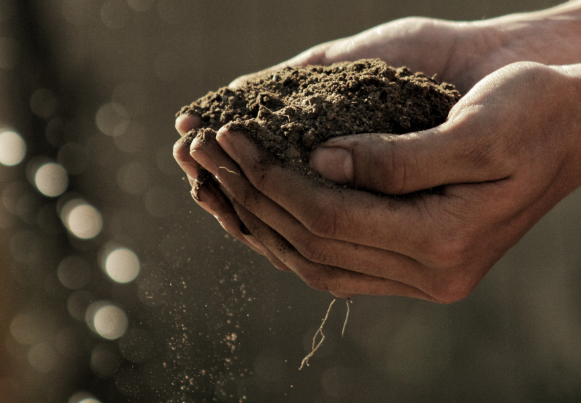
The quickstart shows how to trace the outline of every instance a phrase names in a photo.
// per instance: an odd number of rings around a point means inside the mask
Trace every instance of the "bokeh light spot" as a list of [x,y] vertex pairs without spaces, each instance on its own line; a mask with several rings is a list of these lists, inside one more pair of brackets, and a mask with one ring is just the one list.
[[121,104],[114,102],[101,106],[96,115],[96,124],[100,131],[109,136],[118,136],[124,134],[130,123],[128,112]]
[[93,372],[98,376],[102,378],[109,378],[113,376],[119,367],[120,361],[119,353],[116,348],[109,344],[102,344],[96,346],[91,353],[90,365]]
[[59,196],[64,193],[68,186],[68,175],[65,169],[60,165],[56,163],[46,163],[38,168],[35,175],[34,180],[36,186],[39,191],[46,196],[53,197]]
[[73,199],[65,204],[62,210],[61,216],[66,227],[73,235],[81,239],[91,239],[98,235],[102,229],[103,222],[101,215],[97,209],[80,199]]
[[55,96],[49,89],[42,88],[35,91],[32,95],[30,101],[30,106],[33,112],[38,116],[42,118],[48,118],[52,116],[56,112],[58,104],[57,98]]
[[78,392],[74,394],[69,398],[67,403],[101,403],[100,401],[95,398],[90,394],[86,392]]
[[131,122],[127,127],[127,129],[120,135],[114,137],[114,142],[118,149],[124,152],[133,153],[142,151],[146,150],[148,138],[147,131],[144,126],[135,122]]
[[0,134],[0,163],[6,166],[13,166],[19,164],[23,160],[26,153],[26,144],[20,135],[13,131],[2,131]]
[[91,305],[95,301],[95,297],[88,291],[84,290],[80,290],[75,292],[68,298],[67,303],[67,309],[69,313],[73,318],[77,320],[82,321],[86,319],[86,313]]
[[19,202],[20,198],[28,192],[29,186],[24,182],[20,181],[16,181],[8,184],[3,184],[2,198],[2,202],[7,211],[13,214],[18,214],[18,210]]
[[41,338],[42,334],[42,330],[38,323],[38,319],[35,315],[27,313],[21,313],[14,317],[10,325],[10,331],[13,338],[20,344],[33,344]]
[[58,360],[58,354],[53,347],[46,343],[40,343],[35,345],[29,350],[28,355],[28,361],[31,366],[40,372],[47,373],[51,371],[56,367]]
[[119,283],[128,283],[134,280],[138,276],[140,269],[140,263],[136,254],[132,251],[126,248],[119,248],[112,251],[106,258],[105,267],[107,273],[111,279]]
[[127,193],[137,195],[143,193],[147,188],[149,184],[147,169],[142,163],[136,162],[132,162],[122,166],[117,173],[117,181],[121,189]]
[[[125,313],[118,307],[110,303],[106,303],[95,311],[92,320],[93,327],[96,333],[97,333],[102,337],[109,340],[114,340],[119,338],[125,334],[128,326],[128,319]],[[90,314],[91,306],[87,311],[90,320]]]

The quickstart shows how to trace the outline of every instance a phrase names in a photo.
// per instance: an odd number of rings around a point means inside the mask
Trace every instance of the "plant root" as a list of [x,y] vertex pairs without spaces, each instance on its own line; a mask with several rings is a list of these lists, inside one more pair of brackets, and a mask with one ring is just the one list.
[[[302,360],[301,365],[299,369],[300,371],[305,365],[309,367],[309,359],[312,357],[322,344],[325,338],[323,331],[323,327],[327,320],[332,307],[336,301],[336,299],[333,299],[330,304],[328,308],[327,312],[319,328],[313,337],[312,348],[311,352]],[[344,336],[345,331],[347,323],[349,316],[350,309],[349,304],[353,302],[349,298],[346,300],[347,310],[346,317],[343,326],[341,335]],[[320,333],[321,337],[317,344],[316,340],[317,337]]]

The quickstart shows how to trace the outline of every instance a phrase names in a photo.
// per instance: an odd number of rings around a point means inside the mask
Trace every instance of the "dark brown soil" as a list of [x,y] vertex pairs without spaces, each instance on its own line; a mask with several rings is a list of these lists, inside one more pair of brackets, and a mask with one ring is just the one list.
[[268,151],[286,167],[300,171],[308,176],[319,177],[308,165],[309,154],[316,146],[332,137],[366,133],[381,133],[402,134],[432,128],[444,122],[450,110],[460,98],[460,94],[452,84],[441,83],[420,73],[412,73],[407,67],[393,68],[378,60],[361,60],[354,62],[337,63],[329,66],[308,66],[304,68],[287,68],[255,79],[236,89],[225,87],[210,93],[182,109],[178,114],[188,113],[201,116],[203,126],[187,134],[190,142],[196,135],[211,139],[222,126],[228,125],[229,129],[244,132],[260,146]]

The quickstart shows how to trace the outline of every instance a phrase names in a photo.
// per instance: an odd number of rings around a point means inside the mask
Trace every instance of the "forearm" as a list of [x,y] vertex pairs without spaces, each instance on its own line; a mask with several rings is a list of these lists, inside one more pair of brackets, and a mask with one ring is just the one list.
[[514,14],[474,23],[475,25],[489,28],[491,40],[498,42],[494,45],[505,50],[509,53],[514,50],[527,50],[524,55],[528,61],[533,61],[549,65],[561,65],[572,64],[581,62],[581,0],[568,2],[553,8],[535,12]]

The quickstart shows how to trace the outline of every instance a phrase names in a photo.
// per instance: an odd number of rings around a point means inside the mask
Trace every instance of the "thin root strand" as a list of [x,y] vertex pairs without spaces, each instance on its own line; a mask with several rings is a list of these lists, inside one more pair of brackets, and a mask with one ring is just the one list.
[[[305,364],[309,366],[308,360],[311,358],[321,345],[325,338],[322,329],[328,318],[330,312],[333,305],[336,301],[336,299],[333,299],[330,304],[328,308],[327,312],[319,328],[315,334],[313,338],[312,350],[302,361],[299,370],[303,368]],[[320,341],[316,344],[316,339],[319,333],[321,337]]]
[[217,168],[222,169],[223,169],[230,173],[234,174],[238,176],[239,176],[239,173],[231,170],[224,166],[220,166]]
[[346,302],[347,310],[345,319],[341,334],[342,339],[343,338],[348,320],[350,311],[350,307],[349,305],[353,302],[349,299],[351,298],[347,298],[345,302]]

